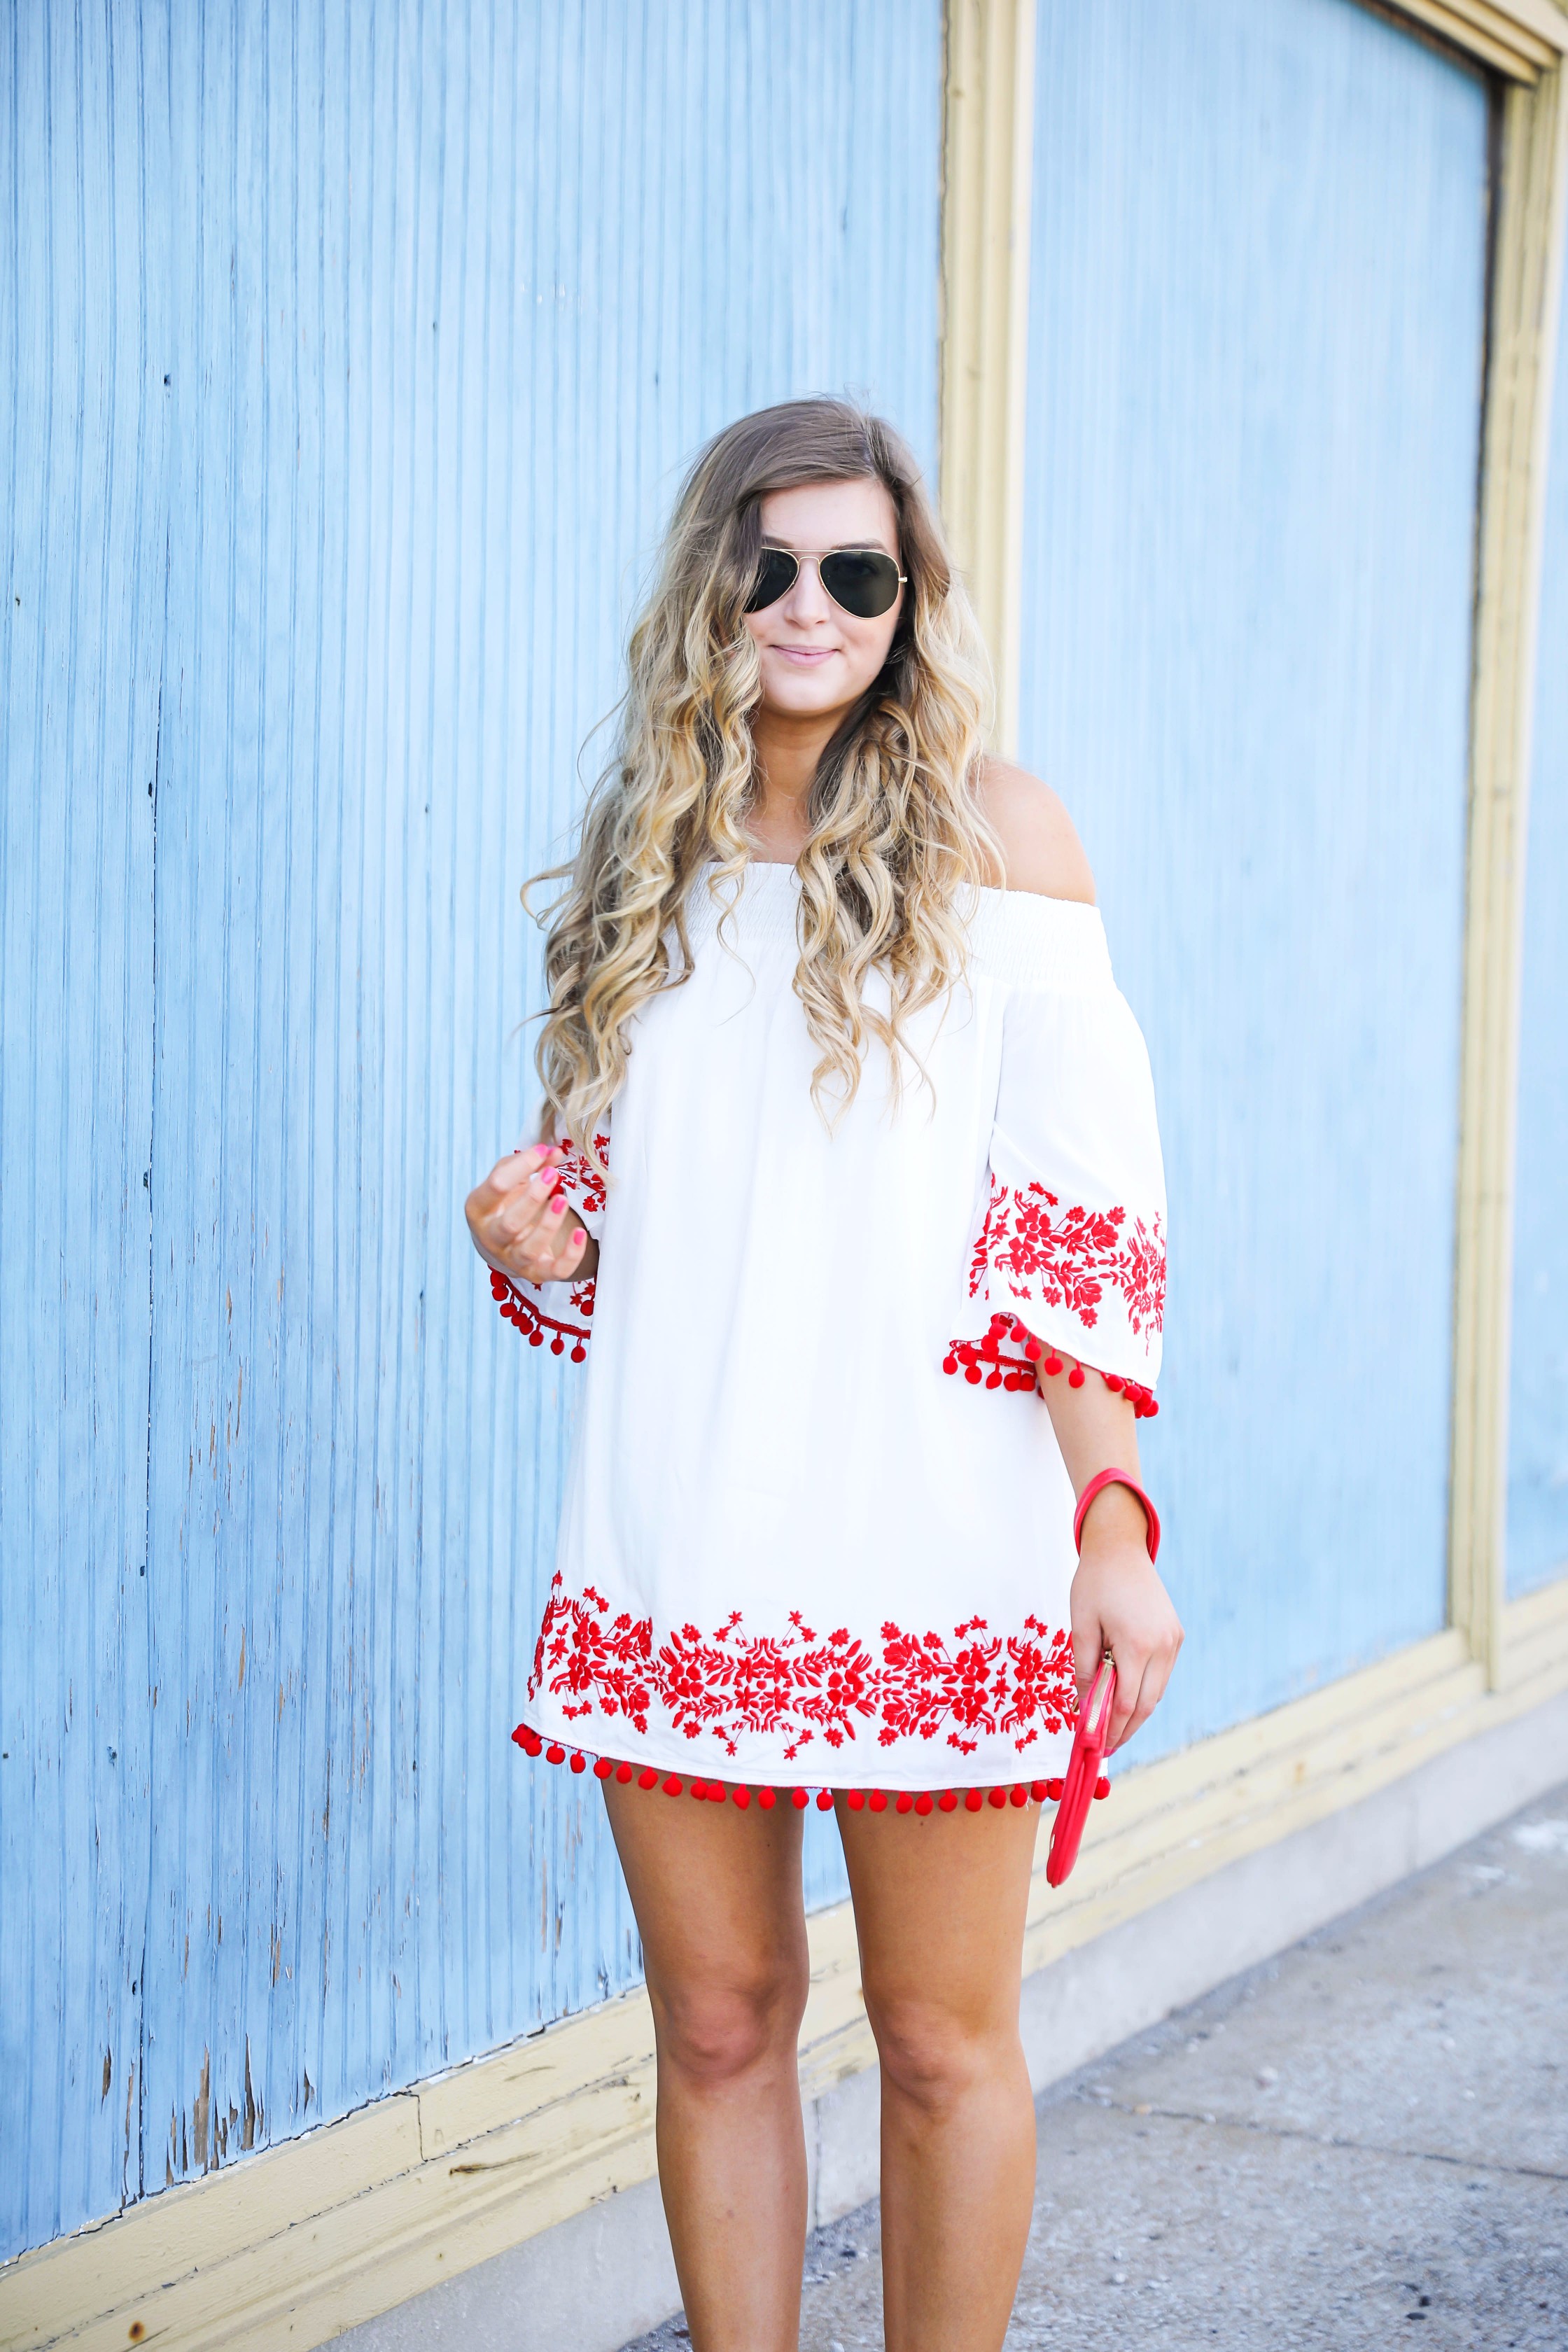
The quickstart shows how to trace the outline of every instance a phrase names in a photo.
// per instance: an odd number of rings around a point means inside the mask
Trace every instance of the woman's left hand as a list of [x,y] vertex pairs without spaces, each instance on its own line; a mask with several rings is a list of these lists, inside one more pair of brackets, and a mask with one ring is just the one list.
[[1097,1496],[1084,1522],[1080,1557],[1071,1589],[1071,1627],[1078,1688],[1080,1700],[1108,1649],[1117,1668],[1117,1691],[1107,1752],[1121,1747],[1147,1719],[1163,1694],[1184,1635],[1172,1601],[1147,1552],[1145,1515],[1135,1496],[1125,1487],[1109,1487]]

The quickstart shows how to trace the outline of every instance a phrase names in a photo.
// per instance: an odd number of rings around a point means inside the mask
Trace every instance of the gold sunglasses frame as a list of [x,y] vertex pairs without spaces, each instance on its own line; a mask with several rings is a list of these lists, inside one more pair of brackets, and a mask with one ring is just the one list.
[[[815,567],[819,585],[837,609],[858,620],[884,617],[897,601],[897,595],[881,614],[863,615],[855,613],[837,598],[821,573],[821,563],[837,555],[876,555],[897,566],[897,561],[882,548],[850,544],[818,551],[804,551],[772,544],[763,547],[758,564],[771,555],[786,555],[795,565],[795,572],[787,584],[764,605],[746,605],[747,614],[771,610],[794,590],[806,563]],[[899,587],[908,584],[908,575],[898,570],[897,574]]]

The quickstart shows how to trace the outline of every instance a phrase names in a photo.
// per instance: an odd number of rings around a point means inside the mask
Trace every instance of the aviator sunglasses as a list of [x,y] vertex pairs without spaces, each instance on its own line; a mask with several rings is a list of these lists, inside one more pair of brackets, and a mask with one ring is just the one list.
[[894,559],[879,550],[838,549],[816,557],[803,557],[779,547],[763,550],[753,590],[745,609],[749,614],[769,608],[788,593],[799,576],[803,562],[815,562],[820,583],[831,600],[853,616],[869,620],[889,612],[907,576],[901,573]]

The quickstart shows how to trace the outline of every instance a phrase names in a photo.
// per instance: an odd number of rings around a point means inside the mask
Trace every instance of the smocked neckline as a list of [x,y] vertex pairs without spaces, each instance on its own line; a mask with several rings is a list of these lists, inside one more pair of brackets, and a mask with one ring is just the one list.
[[[978,896],[983,902],[999,904],[1009,901],[1038,906],[1063,914],[1069,919],[1078,915],[1099,917],[1100,909],[1094,902],[1063,899],[1049,894],[979,886]],[[788,875],[798,884],[801,878],[797,863],[781,860],[767,860],[752,857],[742,871],[748,877],[753,873]]]
[[[1098,992],[1113,984],[1102,919],[1098,907],[1084,902],[1044,898],[1040,894],[981,888],[969,921],[969,947],[975,967],[994,980],[1027,991],[1047,991],[1076,996]],[[707,868],[694,881],[687,904],[687,931],[694,950],[720,932],[732,948],[789,951],[796,950],[800,878],[798,868],[782,861],[752,859],[740,871],[740,888],[729,908],[716,905],[706,883]]]

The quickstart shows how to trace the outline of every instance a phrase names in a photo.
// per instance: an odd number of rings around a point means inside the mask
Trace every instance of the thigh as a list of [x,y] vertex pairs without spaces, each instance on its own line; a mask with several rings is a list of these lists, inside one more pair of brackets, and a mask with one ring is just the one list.
[[854,1902],[865,1994],[871,2015],[941,2009],[979,2028],[1016,2030],[1024,1932],[1039,1816],[1037,1805],[923,1816],[850,1811],[840,1800],[837,1814]]
[[657,2009],[698,1990],[783,1995],[794,1988],[803,2004],[809,1971],[802,1878],[802,1814],[792,1806],[767,1811],[676,1798],[609,1780],[603,1784],[609,1820],[643,1942],[646,1976]]

